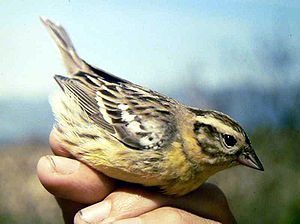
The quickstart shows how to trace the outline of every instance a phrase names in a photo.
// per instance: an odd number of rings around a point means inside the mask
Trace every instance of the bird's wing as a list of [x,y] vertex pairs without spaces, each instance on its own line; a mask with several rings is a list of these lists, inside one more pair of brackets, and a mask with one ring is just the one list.
[[177,132],[176,125],[176,119],[170,108],[175,102],[168,98],[162,96],[157,93],[113,76],[106,73],[106,77],[95,74],[91,74],[80,72],[69,78],[58,76],[54,77],[63,90],[67,90],[73,94],[78,100],[81,107],[89,116],[93,121],[113,136],[129,147],[136,149],[152,149],[156,150],[163,147],[172,141]]
[[168,110],[168,106],[171,102],[167,102],[168,98],[163,97],[156,93],[140,87],[88,64],[82,59],[77,54],[69,36],[65,30],[61,25],[52,22],[48,19],[42,17],[41,19],[56,43],[62,55],[66,67],[69,73],[73,77],[69,78],[61,76],[55,76],[56,81],[58,82],[62,89],[76,97],[81,107],[89,116],[92,120],[109,133],[130,147],[138,149],[149,148],[158,149],[170,142],[175,135],[176,131],[176,121],[174,115]]

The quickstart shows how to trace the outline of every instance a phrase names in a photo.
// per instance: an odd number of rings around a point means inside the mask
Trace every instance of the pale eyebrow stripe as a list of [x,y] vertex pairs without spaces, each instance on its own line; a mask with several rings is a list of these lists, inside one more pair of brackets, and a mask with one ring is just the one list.
[[204,123],[204,124],[212,126],[221,132],[227,133],[231,133],[233,132],[238,133],[237,129],[236,131],[232,126],[230,126],[218,119],[213,116],[198,116],[197,119],[200,123]]

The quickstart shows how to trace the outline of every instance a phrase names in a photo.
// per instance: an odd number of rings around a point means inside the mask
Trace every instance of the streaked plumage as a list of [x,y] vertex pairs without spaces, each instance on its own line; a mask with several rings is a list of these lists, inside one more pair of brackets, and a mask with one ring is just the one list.
[[41,19],[57,44],[62,55],[70,77],[56,75],[55,79],[64,92],[57,94],[50,100],[57,123],[56,128],[56,135],[66,149],[70,151],[75,157],[107,175],[125,181],[142,184],[148,186],[159,186],[166,194],[183,195],[197,188],[210,176],[219,171],[235,165],[242,164],[258,169],[264,170],[251,145],[249,139],[240,125],[226,115],[215,111],[206,111],[185,106],[173,99],[115,76],[88,64],[78,56],[69,37],[63,28],[47,19]]

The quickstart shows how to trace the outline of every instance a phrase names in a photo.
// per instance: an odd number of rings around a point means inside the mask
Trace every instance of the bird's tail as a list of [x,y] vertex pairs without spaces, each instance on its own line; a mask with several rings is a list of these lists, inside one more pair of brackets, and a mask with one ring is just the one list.
[[53,22],[46,18],[42,17],[40,17],[40,18],[42,22],[46,27],[49,32],[57,45],[62,55],[65,66],[69,73],[70,74],[74,74],[80,71],[87,72],[91,72],[90,67],[86,62],[79,57],[75,49],[69,36],[65,30],[61,25],[53,23]]

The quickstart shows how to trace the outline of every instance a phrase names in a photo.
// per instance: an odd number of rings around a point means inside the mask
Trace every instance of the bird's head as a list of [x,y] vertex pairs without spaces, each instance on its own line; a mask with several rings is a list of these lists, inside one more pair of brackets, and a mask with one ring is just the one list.
[[233,166],[241,164],[262,171],[264,170],[263,166],[256,154],[247,135],[241,126],[231,118],[229,116],[217,111],[205,111],[192,109],[192,112],[196,115],[196,119],[194,123],[194,130],[196,137],[197,143],[201,149],[201,154],[205,154],[203,158],[205,162],[214,165],[219,165],[225,167]]

